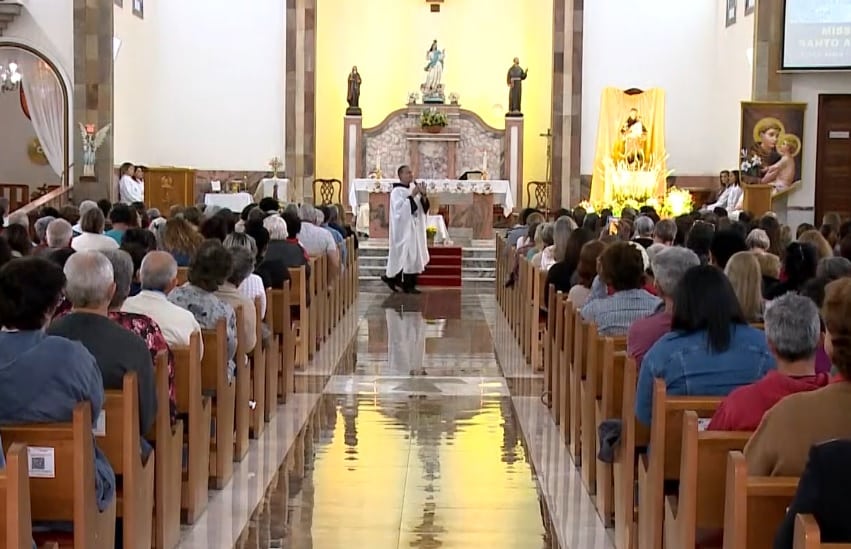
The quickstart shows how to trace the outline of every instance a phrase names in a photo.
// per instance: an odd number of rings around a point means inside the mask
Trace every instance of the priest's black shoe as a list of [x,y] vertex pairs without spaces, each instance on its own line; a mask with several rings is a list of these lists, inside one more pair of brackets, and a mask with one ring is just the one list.
[[395,278],[390,278],[385,275],[381,275],[381,280],[394,292],[398,292],[397,281]]

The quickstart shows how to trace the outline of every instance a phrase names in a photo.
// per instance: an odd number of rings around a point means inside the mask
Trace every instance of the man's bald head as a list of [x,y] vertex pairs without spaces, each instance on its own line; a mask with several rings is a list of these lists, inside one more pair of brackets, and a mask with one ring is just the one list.
[[178,268],[177,262],[170,253],[161,251],[153,251],[145,255],[141,264],[140,273],[140,281],[143,290],[149,290],[158,291],[166,293],[170,292],[176,284]]

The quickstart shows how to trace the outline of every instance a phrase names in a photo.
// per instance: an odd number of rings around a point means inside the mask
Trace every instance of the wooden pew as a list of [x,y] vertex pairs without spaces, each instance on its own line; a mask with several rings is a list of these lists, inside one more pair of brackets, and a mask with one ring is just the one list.
[[[36,522],[68,522],[73,524],[73,534],[48,532],[35,535],[37,542],[62,540],[67,547],[69,536],[73,541],[73,547],[80,549],[114,547],[115,540],[116,498],[114,498],[103,512],[98,511],[95,490],[94,438],[92,432],[91,403],[83,401],[74,406],[72,423],[53,423],[7,426],[0,428],[4,451],[8,451],[13,444],[26,444],[30,448],[46,448],[52,450],[54,476],[37,477],[30,475],[29,486],[31,505],[31,519]],[[29,458],[26,463],[29,471],[33,464]]]
[[155,473],[153,546],[157,549],[172,549],[178,545],[180,535],[181,497],[181,480],[184,428],[183,422],[179,419],[172,425],[169,410],[169,375],[166,353],[160,353],[155,360],[155,373],[158,407],[154,428],[146,437],[155,445],[156,450]]
[[596,451],[599,445],[597,427],[604,421],[611,419],[620,419],[622,415],[623,371],[626,358],[626,339],[622,337],[605,337],[602,341],[600,359],[596,361],[600,371],[594,375],[598,386],[594,391],[596,395],[594,406],[594,418],[591,443],[593,448],[588,460],[594,460],[596,465],[596,507],[605,524],[609,527],[613,525],[614,511],[614,481],[612,464],[603,462],[596,458]]
[[1,522],[0,538],[5,549],[32,549],[31,507],[28,474],[27,444],[17,443],[11,445],[5,455],[6,465],[5,470],[0,470],[0,514],[6,519]]
[[634,549],[637,545],[637,511],[635,501],[637,448],[649,445],[650,434],[649,429],[635,419],[635,405],[638,371],[634,358],[627,357],[623,365],[623,384],[621,406],[622,431],[620,443],[615,450],[615,462],[613,466],[614,487],[615,535],[615,548],[620,549]]
[[822,543],[821,538],[820,529],[818,524],[813,516],[808,514],[797,514],[795,522],[794,545],[794,549],[851,549],[851,543]]
[[234,414],[236,391],[236,383],[228,381],[226,369],[228,361],[226,319],[219,319],[214,330],[202,330],[204,353],[201,365],[203,394],[213,396],[212,419],[214,428],[209,447],[209,481],[212,488],[221,489],[230,481],[233,471],[234,447]]
[[188,280],[188,276],[189,268],[187,267],[178,267],[177,282],[178,286],[185,284]]
[[[182,456],[181,507],[182,519],[188,524],[193,524],[206,509],[208,494],[208,473],[210,465],[210,448],[212,413],[212,401],[210,396],[203,394],[201,358],[201,332],[191,334],[189,347],[172,347],[175,360],[175,381],[178,413],[184,416],[184,445],[186,449],[186,462]],[[217,351],[211,348],[210,354]]]
[[743,453],[736,451],[728,453],[726,475],[723,549],[771,549],[776,531],[785,517],[786,510],[791,503],[797,489],[799,477],[756,477],[748,475],[746,462]]
[[560,406],[561,398],[560,385],[561,375],[563,371],[561,363],[564,341],[564,319],[565,297],[562,292],[557,292],[554,285],[550,285],[548,299],[547,336],[545,346],[545,377],[551,393],[550,404],[551,413],[556,424],[560,426],[561,418],[561,410]]
[[[604,360],[608,360],[608,367],[612,366],[616,352],[621,353],[626,350],[626,336],[606,337],[598,335],[595,324],[592,330],[587,333],[587,346],[585,366],[585,376],[580,387],[580,404],[582,409],[581,430],[582,477],[590,494],[597,494],[597,427],[601,421],[610,418],[604,416],[602,408]],[[608,524],[611,519],[611,491],[608,491],[607,510],[600,514]],[[609,356],[605,357],[604,346],[605,342],[609,343]],[[604,481],[611,485],[610,468]],[[602,509],[598,499],[598,510]]]
[[[242,337],[245,321],[245,311],[241,305],[235,308],[237,328],[237,347],[234,359],[236,367],[234,414],[233,460],[240,463],[249,450],[249,428],[251,413],[249,403],[252,385],[251,372],[249,366],[245,342]],[[262,341],[258,340],[255,346],[260,346]]]
[[554,386],[553,371],[553,353],[555,348],[554,341],[556,336],[557,312],[556,298],[557,297],[554,285],[546,285],[545,281],[546,275],[546,271],[540,271],[544,278],[541,287],[548,290],[545,301],[541,295],[542,305],[546,310],[547,314],[545,321],[541,324],[540,342],[540,346],[542,354],[542,367],[544,374],[544,391],[550,393],[549,407],[554,420],[558,422],[558,414],[554,406],[553,406],[557,392]]
[[[296,330],[303,328],[307,329],[308,323],[302,319],[308,318],[309,313],[306,308],[306,302],[300,303],[302,298],[306,299],[304,292],[306,286],[304,266],[297,269],[291,269],[291,280],[285,283],[283,289],[276,289],[272,291],[272,302],[274,306],[274,320],[272,324],[272,330],[276,340],[276,347],[279,353],[277,361],[278,366],[275,380],[276,400],[285,403],[289,394],[294,391],[294,373],[298,352],[302,352],[302,358],[306,361],[307,353],[306,339],[309,337],[306,332],[296,335]],[[293,327],[295,323],[291,317],[291,306],[294,302],[299,304],[299,318],[297,328]]]
[[308,351],[307,358],[312,358],[318,348],[318,343],[320,336],[321,323],[320,314],[322,307],[322,302],[317,293],[317,288],[321,287],[321,282],[324,278],[323,273],[320,273],[321,265],[320,258],[311,258],[310,262],[311,270],[311,275],[307,281],[308,286],[307,290],[311,303],[308,309],[308,320],[300,319],[300,322],[308,322],[308,327],[305,333],[307,337],[305,341],[305,345]]
[[566,444],[569,445],[571,433],[570,427],[571,423],[571,395],[570,384],[571,366],[573,359],[573,351],[574,325],[576,318],[576,310],[572,302],[566,300],[563,312],[562,342],[561,346],[559,374],[559,401],[560,429]]
[[[255,403],[254,407],[250,412],[250,436],[257,440],[265,429],[266,391],[266,364],[263,343],[263,316],[261,312],[261,303],[259,295],[254,301],[256,316],[255,320],[256,334],[256,344],[249,357],[252,383],[251,388],[251,399]],[[267,300],[267,309],[270,304]]]
[[[116,516],[123,520],[123,547],[130,549],[150,548],[152,544],[152,529],[154,493],[155,454],[153,450],[144,462],[141,452],[139,421],[138,382],[135,371],[124,374],[122,390],[105,390],[104,416],[103,421],[98,423],[104,430],[96,433],[96,442],[111,464],[116,476]],[[168,407],[167,400],[159,406]]]
[[681,458],[679,472],[679,490],[677,495],[669,495],[665,497],[664,547],[687,549],[696,549],[698,540],[698,531],[721,531],[724,526],[724,513],[726,462],[729,451],[742,450],[751,436],[752,432],[699,431],[699,419],[696,412],[690,410],[683,413]]
[[570,439],[568,446],[568,450],[575,464],[581,467],[581,428],[582,414],[580,390],[582,381],[586,374],[586,352],[589,334],[597,329],[592,324],[582,320],[581,309],[575,309],[573,345],[573,358],[570,365],[569,399]]
[[695,411],[699,417],[711,417],[722,399],[717,397],[683,396],[667,396],[665,381],[657,378],[654,382],[654,390],[652,408],[652,423],[650,427],[650,452],[641,456],[638,461],[638,491],[639,495],[638,540],[639,548],[662,549],[664,510],[664,483],[666,479],[678,479],[681,456],[680,452],[682,444],[682,418],[684,413],[689,410]]
[[541,321],[542,309],[545,304],[543,299],[546,281],[546,273],[535,268],[532,263],[526,261],[531,288],[531,299],[528,311],[528,325],[529,331],[527,335],[529,348],[529,354],[528,361],[531,365],[533,371],[544,371],[543,359],[542,338],[545,334],[547,323]]
[[[299,311],[298,319],[291,322],[295,330],[295,346],[296,352],[295,365],[298,369],[305,367],[309,358],[310,342],[313,338],[311,330],[311,320],[315,313],[309,309],[315,306],[314,301],[308,306],[308,297],[311,285],[307,279],[305,267],[290,268],[290,286],[288,298],[291,306],[297,307]],[[283,316],[279,316],[282,308],[275,306],[276,321],[272,331],[282,338],[284,329]]]

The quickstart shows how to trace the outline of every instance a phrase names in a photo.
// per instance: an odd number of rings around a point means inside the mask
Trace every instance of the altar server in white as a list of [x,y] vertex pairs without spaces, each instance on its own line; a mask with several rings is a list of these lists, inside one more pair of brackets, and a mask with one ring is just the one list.
[[382,279],[395,293],[401,287],[404,292],[414,294],[421,293],[416,288],[417,276],[424,271],[429,259],[426,235],[427,216],[429,202],[422,185],[414,182],[412,170],[409,166],[402,165],[397,172],[400,182],[393,185],[389,199],[389,235],[390,239],[386,272]]
[[130,204],[137,202],[144,202],[144,185],[141,181],[137,181],[133,176],[135,171],[135,166],[129,163],[123,163],[119,170],[120,175],[119,186],[119,201],[123,203]]

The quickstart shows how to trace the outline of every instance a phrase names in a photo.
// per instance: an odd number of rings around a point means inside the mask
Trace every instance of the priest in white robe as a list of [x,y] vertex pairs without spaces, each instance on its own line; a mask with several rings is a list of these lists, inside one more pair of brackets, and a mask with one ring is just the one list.
[[382,279],[394,292],[401,288],[406,293],[417,294],[416,284],[418,275],[424,271],[429,259],[426,234],[427,216],[429,203],[422,186],[414,182],[412,170],[409,166],[403,165],[396,171],[400,182],[395,184],[390,194],[389,207],[390,211],[389,222],[389,248],[386,272]]

